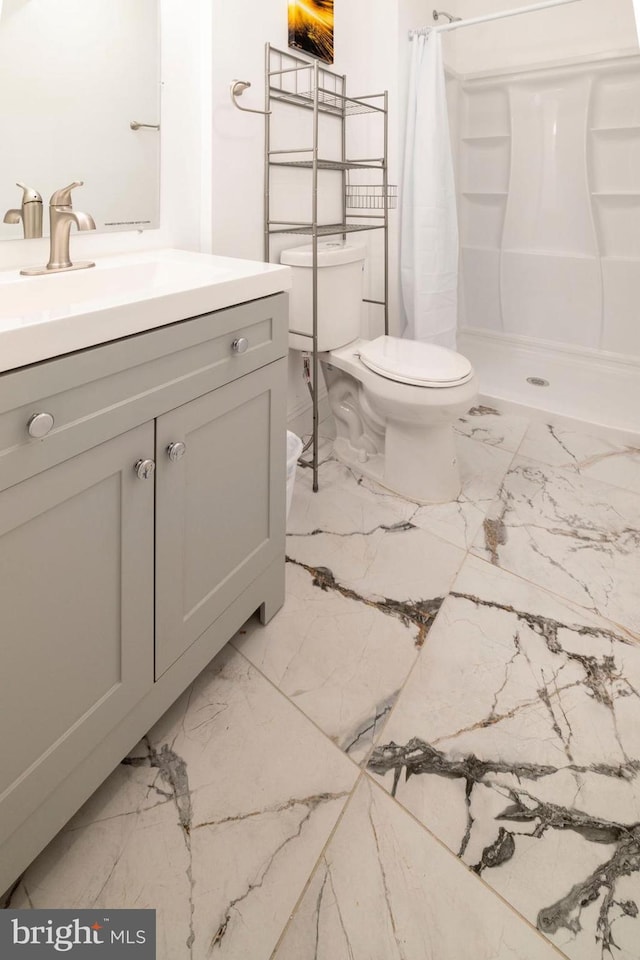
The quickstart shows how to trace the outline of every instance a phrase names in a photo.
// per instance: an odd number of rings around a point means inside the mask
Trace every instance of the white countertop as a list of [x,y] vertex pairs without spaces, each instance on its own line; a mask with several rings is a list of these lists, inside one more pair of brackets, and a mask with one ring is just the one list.
[[0,372],[6,371],[96,345],[290,289],[292,272],[285,266],[179,250],[164,249],[152,251],[99,257],[94,268],[35,277],[24,277],[16,270],[0,272]]

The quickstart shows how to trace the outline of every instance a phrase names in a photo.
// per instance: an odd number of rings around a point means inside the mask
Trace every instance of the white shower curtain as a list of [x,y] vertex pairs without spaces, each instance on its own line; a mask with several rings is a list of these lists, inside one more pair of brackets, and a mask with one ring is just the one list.
[[441,38],[437,29],[425,35],[417,35],[411,41],[412,58],[408,99],[404,173],[402,189],[400,263],[402,300],[406,325],[403,336],[429,342],[456,349],[458,264],[458,231],[454,174],[449,128]]

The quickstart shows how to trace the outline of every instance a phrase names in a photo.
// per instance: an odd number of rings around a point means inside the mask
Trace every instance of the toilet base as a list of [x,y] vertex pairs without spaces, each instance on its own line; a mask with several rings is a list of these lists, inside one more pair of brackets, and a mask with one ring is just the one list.
[[[386,455],[382,453],[369,454],[352,446],[347,438],[338,436],[333,445],[334,456],[357,473],[374,481],[391,492],[411,501],[424,505],[455,501],[459,496],[461,488],[453,428],[450,424],[434,427],[427,432],[423,427],[417,432],[405,424],[387,425],[386,438]],[[438,462],[440,468],[435,476],[433,469],[433,462]],[[412,453],[408,460],[405,452],[407,444]],[[430,436],[425,444],[425,433]]]
[[410,499],[425,503],[451,502],[459,497],[461,486],[453,427],[450,422],[428,427],[404,422],[388,422],[386,433],[385,484]]

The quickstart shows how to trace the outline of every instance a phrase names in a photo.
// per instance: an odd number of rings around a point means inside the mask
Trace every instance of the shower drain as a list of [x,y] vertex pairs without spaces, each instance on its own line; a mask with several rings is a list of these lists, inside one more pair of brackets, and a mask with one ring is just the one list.
[[543,378],[537,377],[528,377],[527,382],[532,385],[542,387],[547,387],[551,384],[549,381]]

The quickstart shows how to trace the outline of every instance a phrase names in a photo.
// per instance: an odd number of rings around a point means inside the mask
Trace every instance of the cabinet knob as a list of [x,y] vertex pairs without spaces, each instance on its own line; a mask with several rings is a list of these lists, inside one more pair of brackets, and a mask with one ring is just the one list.
[[50,413],[42,412],[33,415],[28,422],[28,432],[31,437],[36,438],[41,438],[47,435],[54,425],[54,418]]
[[154,475],[155,469],[155,462],[150,459],[139,459],[134,467],[136,474],[139,479],[149,479]]
[[170,460],[173,462],[180,460],[186,453],[186,443],[179,441],[178,442],[174,442],[168,445],[167,452]]
[[249,346],[249,342],[247,338],[243,337],[240,337],[233,340],[232,345],[231,344],[232,351],[238,354],[242,354],[246,352]]

